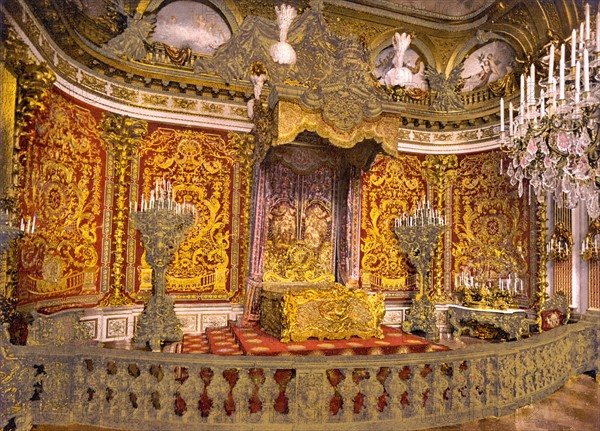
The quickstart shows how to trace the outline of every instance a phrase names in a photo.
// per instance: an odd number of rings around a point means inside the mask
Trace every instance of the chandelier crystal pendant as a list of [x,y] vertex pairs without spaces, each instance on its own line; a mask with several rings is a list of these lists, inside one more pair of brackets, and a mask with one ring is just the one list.
[[[500,132],[501,148],[511,159],[506,171],[512,185],[518,184],[519,196],[523,194],[523,180],[527,179],[539,201],[548,192],[552,194],[558,205],[571,209],[583,202],[590,217],[597,218],[600,214],[600,144],[599,139],[600,120],[600,11],[596,17],[596,29],[592,32],[590,22],[590,5],[585,6],[585,23],[581,24],[579,34],[574,28],[570,38],[560,45],[560,56],[557,75],[555,75],[555,45],[549,45],[547,79],[536,81],[535,65],[531,63],[529,76],[521,75],[520,104],[515,108],[510,101],[508,108],[508,131],[505,130],[504,99],[500,101]],[[567,45],[570,52],[570,67],[567,68]]]

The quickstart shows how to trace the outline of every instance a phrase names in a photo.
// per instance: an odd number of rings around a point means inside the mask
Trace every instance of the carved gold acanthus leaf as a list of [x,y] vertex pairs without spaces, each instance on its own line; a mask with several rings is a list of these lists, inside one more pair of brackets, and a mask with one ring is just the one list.
[[342,130],[326,122],[320,112],[306,110],[296,103],[280,100],[277,107],[277,135],[272,144],[274,146],[290,143],[303,131],[315,132],[320,136],[329,140],[333,146],[344,148],[352,148],[358,143],[368,139],[373,139],[382,145],[383,150],[391,155],[396,153],[397,134],[399,127],[399,119],[383,115],[371,121],[365,121],[350,130]]

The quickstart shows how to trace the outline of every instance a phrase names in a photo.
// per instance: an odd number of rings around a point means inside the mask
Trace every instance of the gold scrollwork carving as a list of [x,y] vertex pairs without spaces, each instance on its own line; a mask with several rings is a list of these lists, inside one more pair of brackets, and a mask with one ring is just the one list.
[[27,153],[27,168],[23,180],[23,214],[35,215],[37,220],[35,233],[22,238],[20,256],[22,271],[20,278],[21,294],[25,303],[29,299],[39,301],[60,293],[71,292],[95,293],[95,278],[98,260],[97,216],[100,212],[102,175],[103,164],[101,150],[103,141],[98,129],[96,120],[89,110],[74,104],[57,94],[50,93],[46,100],[46,110],[35,115],[36,127],[23,136]]
[[105,113],[99,127],[103,132],[113,164],[115,181],[116,185],[114,220],[115,230],[114,228],[112,279],[111,287],[108,293],[100,302],[99,306],[120,306],[134,304],[132,300],[125,291],[123,280],[125,276],[123,272],[125,263],[126,235],[125,221],[129,212],[126,205],[128,185],[127,187],[128,174],[131,170],[132,157],[136,157],[143,138],[147,132],[147,122],[112,113]]
[[[191,202],[197,209],[196,224],[187,231],[186,237],[175,254],[167,273],[167,290],[174,294],[179,289],[186,292],[195,292],[205,295],[217,294],[223,297],[231,296],[226,287],[226,275],[229,271],[235,247],[235,259],[240,259],[239,252],[240,230],[238,225],[233,235],[230,223],[235,209],[236,222],[247,224],[246,211],[248,203],[249,183],[242,183],[238,176],[249,176],[251,143],[242,137],[230,135],[227,140],[222,135],[189,130],[184,131],[160,128],[148,136],[140,153],[144,183],[143,190],[147,197],[156,179],[168,178],[172,184],[174,199],[179,202]],[[243,195],[244,211],[239,207]],[[148,264],[142,261],[142,269]]]
[[[425,160],[422,165],[424,177],[434,188],[436,199],[435,204],[439,210],[443,212],[444,206],[444,197],[447,191],[453,184],[457,177],[458,160],[456,155],[427,155]],[[436,276],[434,280],[434,290],[430,298],[433,302],[442,303],[449,301],[449,295],[444,290],[443,280],[444,244],[443,238],[441,235],[434,255],[434,263],[435,271],[432,277]]]
[[[504,178],[499,175],[499,151],[464,157],[460,162],[458,169],[458,178],[453,189],[454,200],[453,205],[453,234],[456,238],[453,244],[453,270],[456,275],[464,270],[471,271],[484,280],[495,280],[508,274],[516,274],[524,275],[529,273],[529,214],[530,208],[525,199],[520,199]],[[529,279],[523,276],[525,285]]]
[[[369,171],[363,175],[363,182],[362,205],[367,216],[362,218],[362,228],[365,233],[361,245],[362,257],[360,269],[378,277],[369,277],[374,280],[385,277],[388,281],[387,285],[391,288],[404,290],[418,287],[404,283],[394,283],[393,280],[407,280],[415,277],[410,277],[408,261],[398,246],[398,240],[392,228],[393,220],[410,208],[425,195],[424,183],[422,179],[421,164],[416,156],[406,156],[399,158],[393,158],[382,155],[378,157]],[[377,289],[384,286],[372,286]]]
[[353,336],[364,338],[378,337],[383,339],[383,333],[380,326],[385,310],[382,293],[370,293],[360,290],[352,290],[338,283],[334,283],[330,289],[318,290],[310,289],[298,292],[287,292],[283,298],[283,314],[285,322],[282,335],[282,342],[297,341],[304,341],[311,337],[334,340],[351,338]]

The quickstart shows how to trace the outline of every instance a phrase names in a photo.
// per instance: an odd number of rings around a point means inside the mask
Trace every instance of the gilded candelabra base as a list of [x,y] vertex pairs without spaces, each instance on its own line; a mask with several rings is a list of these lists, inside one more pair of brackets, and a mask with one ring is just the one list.
[[439,341],[440,336],[439,329],[437,326],[437,319],[435,313],[435,306],[427,296],[428,295],[424,295],[419,299],[413,299],[411,306],[406,314],[405,319],[402,323],[402,330],[409,333],[422,332],[428,340],[435,341]]

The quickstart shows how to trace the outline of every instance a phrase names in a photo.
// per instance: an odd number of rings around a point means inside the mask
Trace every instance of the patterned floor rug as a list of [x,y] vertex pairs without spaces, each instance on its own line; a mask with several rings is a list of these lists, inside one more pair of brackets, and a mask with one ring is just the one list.
[[384,338],[380,339],[375,338],[365,339],[354,337],[348,340],[322,340],[310,339],[304,342],[281,343],[277,338],[265,333],[259,327],[243,328],[232,324],[224,328],[212,328],[207,330],[205,334],[185,334],[181,348],[181,353],[210,353],[222,355],[252,355],[281,356],[304,355],[372,355],[418,353],[450,350],[447,347],[387,326],[382,326]]

